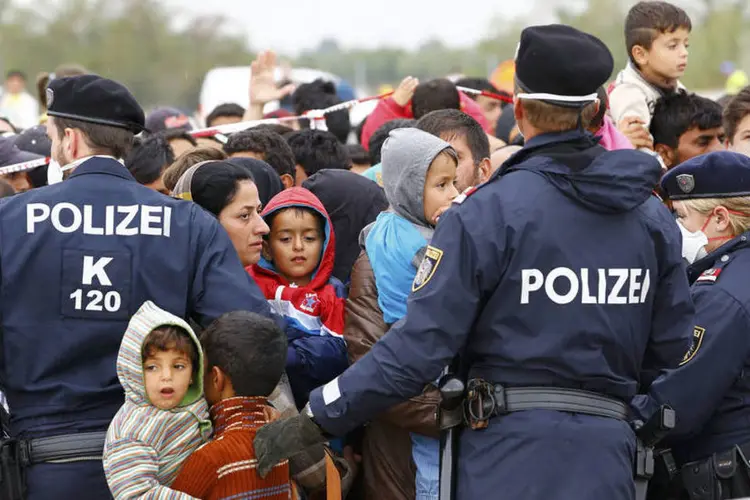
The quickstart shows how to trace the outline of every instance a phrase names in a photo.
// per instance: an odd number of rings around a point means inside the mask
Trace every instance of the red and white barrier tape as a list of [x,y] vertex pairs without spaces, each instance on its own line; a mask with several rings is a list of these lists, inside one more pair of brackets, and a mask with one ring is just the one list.
[[49,163],[51,159],[47,157],[14,164],[2,167],[0,167],[0,175],[6,175],[14,173],[26,171],[43,166]]
[[[350,109],[360,104],[370,101],[383,99],[391,96],[394,92],[388,92],[383,94],[343,102],[321,110],[311,110],[300,116],[295,116],[248,121],[195,130],[189,132],[194,138],[210,137],[235,133],[262,124],[274,124],[306,119],[311,121],[311,128],[326,130],[325,123],[325,116],[331,113]],[[31,170],[48,164],[51,159],[48,157],[0,167],[0,175],[4,175]],[[512,97],[498,94],[487,91],[481,91],[464,87],[456,87],[459,91],[470,94],[485,96],[508,103],[513,103]]]
[[311,120],[311,128],[320,129],[325,130],[325,116],[331,113],[350,109],[358,105],[369,101],[382,99],[390,96],[394,92],[389,92],[384,94],[346,101],[321,110],[311,110],[300,116],[294,116],[278,118],[255,120],[223,125],[191,131],[188,133],[196,138],[207,137],[212,137],[219,134],[223,135],[235,133],[262,124],[274,124],[288,122],[303,119]]
[[501,101],[507,103],[513,103],[513,97],[511,96],[503,95],[492,92],[486,91],[482,91],[465,87],[458,86],[457,89],[460,91],[468,94],[479,95],[487,97]]

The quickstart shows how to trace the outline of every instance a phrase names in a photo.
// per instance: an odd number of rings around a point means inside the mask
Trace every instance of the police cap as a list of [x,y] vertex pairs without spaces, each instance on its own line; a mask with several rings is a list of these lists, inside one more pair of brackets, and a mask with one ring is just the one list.
[[144,112],[130,91],[120,83],[95,75],[82,75],[51,80],[47,90],[48,115],[58,117],[123,128],[138,133],[144,129],[145,121]]
[[515,95],[519,98],[545,101],[558,106],[579,108],[597,100],[597,91],[611,76],[614,66],[612,55],[606,45],[598,38],[566,25],[554,24],[550,25],[529,27],[523,30],[516,56],[516,82],[523,92]]
[[726,151],[719,151],[695,157],[668,171],[662,179],[661,186],[671,200],[681,200],[701,198],[724,198],[750,196],[750,157],[737,153]]

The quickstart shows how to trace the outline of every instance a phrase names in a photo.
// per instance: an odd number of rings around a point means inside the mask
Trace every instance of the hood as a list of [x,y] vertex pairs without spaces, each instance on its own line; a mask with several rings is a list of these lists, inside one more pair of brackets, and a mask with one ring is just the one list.
[[383,189],[369,179],[347,170],[337,169],[326,169],[318,172],[303,182],[303,187],[310,190],[322,202],[330,217],[336,238],[333,275],[342,282],[346,282],[353,266],[360,253],[359,235],[363,228],[375,221],[380,212],[388,208],[388,203]]
[[525,170],[534,172],[543,176],[560,191],[572,200],[592,211],[604,213],[621,213],[629,211],[645,202],[652,194],[659,181],[661,174],[661,166],[654,156],[636,150],[620,150],[608,152],[600,147],[592,147],[592,141],[579,137],[571,141],[546,144],[540,147],[538,143],[519,152],[506,163],[502,175],[515,170]]
[[254,181],[259,193],[260,200],[263,206],[267,205],[271,199],[284,190],[284,186],[278,174],[269,164],[264,161],[252,158],[240,157],[236,157],[226,160],[230,163],[238,165],[251,171]]
[[605,115],[603,119],[603,124],[594,136],[600,138],[600,145],[609,151],[624,149],[632,150],[634,147],[628,138],[619,131],[610,118],[611,117]]
[[194,403],[203,396],[203,355],[199,340],[190,326],[182,319],[158,307],[150,301],[146,301],[132,317],[123,338],[117,358],[117,373],[120,383],[124,389],[126,398],[137,405],[151,405],[146,396],[143,374],[143,360],[141,354],[142,346],[149,333],[157,327],[165,325],[173,325],[181,327],[188,332],[198,350],[198,372],[179,407],[186,406]]
[[[334,263],[335,238],[332,224],[329,216],[322,202],[310,191],[301,187],[294,187],[283,191],[272,199],[262,212],[262,216],[266,221],[270,215],[282,209],[292,207],[305,207],[316,211],[325,219],[324,242],[320,262],[307,288],[317,289],[327,284],[332,274]],[[252,273],[257,276],[272,276],[279,284],[289,285],[285,278],[279,275],[273,264],[262,256],[260,262],[252,267]]]
[[426,132],[413,128],[404,128],[391,131],[382,148],[382,173],[383,187],[388,201],[394,212],[413,223],[424,226],[431,226],[424,216],[424,188],[427,172],[433,160],[442,152],[447,150],[456,158],[456,154],[450,144]]

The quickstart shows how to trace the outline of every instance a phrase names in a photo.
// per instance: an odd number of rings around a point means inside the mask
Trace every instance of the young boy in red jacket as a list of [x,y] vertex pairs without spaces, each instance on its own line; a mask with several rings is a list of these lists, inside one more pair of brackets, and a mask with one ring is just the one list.
[[333,277],[335,238],[332,224],[322,202],[307,189],[296,187],[285,190],[272,198],[261,214],[271,230],[265,241],[261,261],[248,269],[265,295],[274,311],[287,319],[288,347],[286,369],[298,409],[304,407],[311,390],[332,380],[348,367],[348,358],[343,335],[345,302],[343,285]]

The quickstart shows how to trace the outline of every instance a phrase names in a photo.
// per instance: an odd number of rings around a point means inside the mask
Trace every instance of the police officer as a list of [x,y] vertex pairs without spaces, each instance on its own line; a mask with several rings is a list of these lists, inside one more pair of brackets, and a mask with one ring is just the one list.
[[[205,325],[226,311],[246,310],[269,315],[268,303],[245,272],[227,234],[213,217],[193,203],[170,198],[139,185],[120,161],[144,126],[144,113],[130,92],[121,84],[93,75],[56,79],[49,85],[47,131],[52,143],[52,158],[65,168],[75,167],[67,181],[11,198],[0,206],[0,320],[2,327],[2,352],[0,372],[12,415],[10,435],[23,441],[17,448],[7,442],[2,456],[16,456],[25,466],[28,500],[59,498],[98,499],[111,497],[105,480],[101,460],[104,438],[110,421],[124,400],[116,374],[116,355],[129,318],[145,300],[152,300],[165,310]],[[0,481],[8,481],[5,469]]]
[[566,25],[535,26],[523,30],[516,60],[515,115],[526,145],[460,204],[443,215],[414,282],[406,316],[368,354],[331,383],[312,392],[309,405],[296,421],[279,421],[260,431],[255,441],[262,473],[276,460],[294,451],[295,443],[313,443],[317,429],[340,436],[394,404],[420,393],[460,351],[469,376],[465,408],[469,426],[460,434],[457,497],[461,499],[497,498],[520,499],[632,500],[634,493],[633,464],[635,441],[626,406],[641,383],[647,386],[659,369],[676,366],[686,352],[693,323],[693,309],[680,251],[680,235],[668,210],[651,193],[661,174],[656,159],[638,151],[606,151],[584,130],[597,109],[597,90],[611,74],[614,60],[602,41]]
[[657,405],[668,404],[678,413],[677,426],[668,436],[666,443],[671,445],[676,466],[681,468],[682,498],[716,500],[750,496],[750,400],[750,283],[748,279],[750,258],[750,157],[730,152],[716,152],[694,158],[669,171],[662,181],[662,187],[672,201],[683,236],[683,253],[691,263],[687,272],[697,313],[692,344],[677,370],[668,372],[653,383],[647,396],[638,396],[633,403],[643,417],[647,417]]

